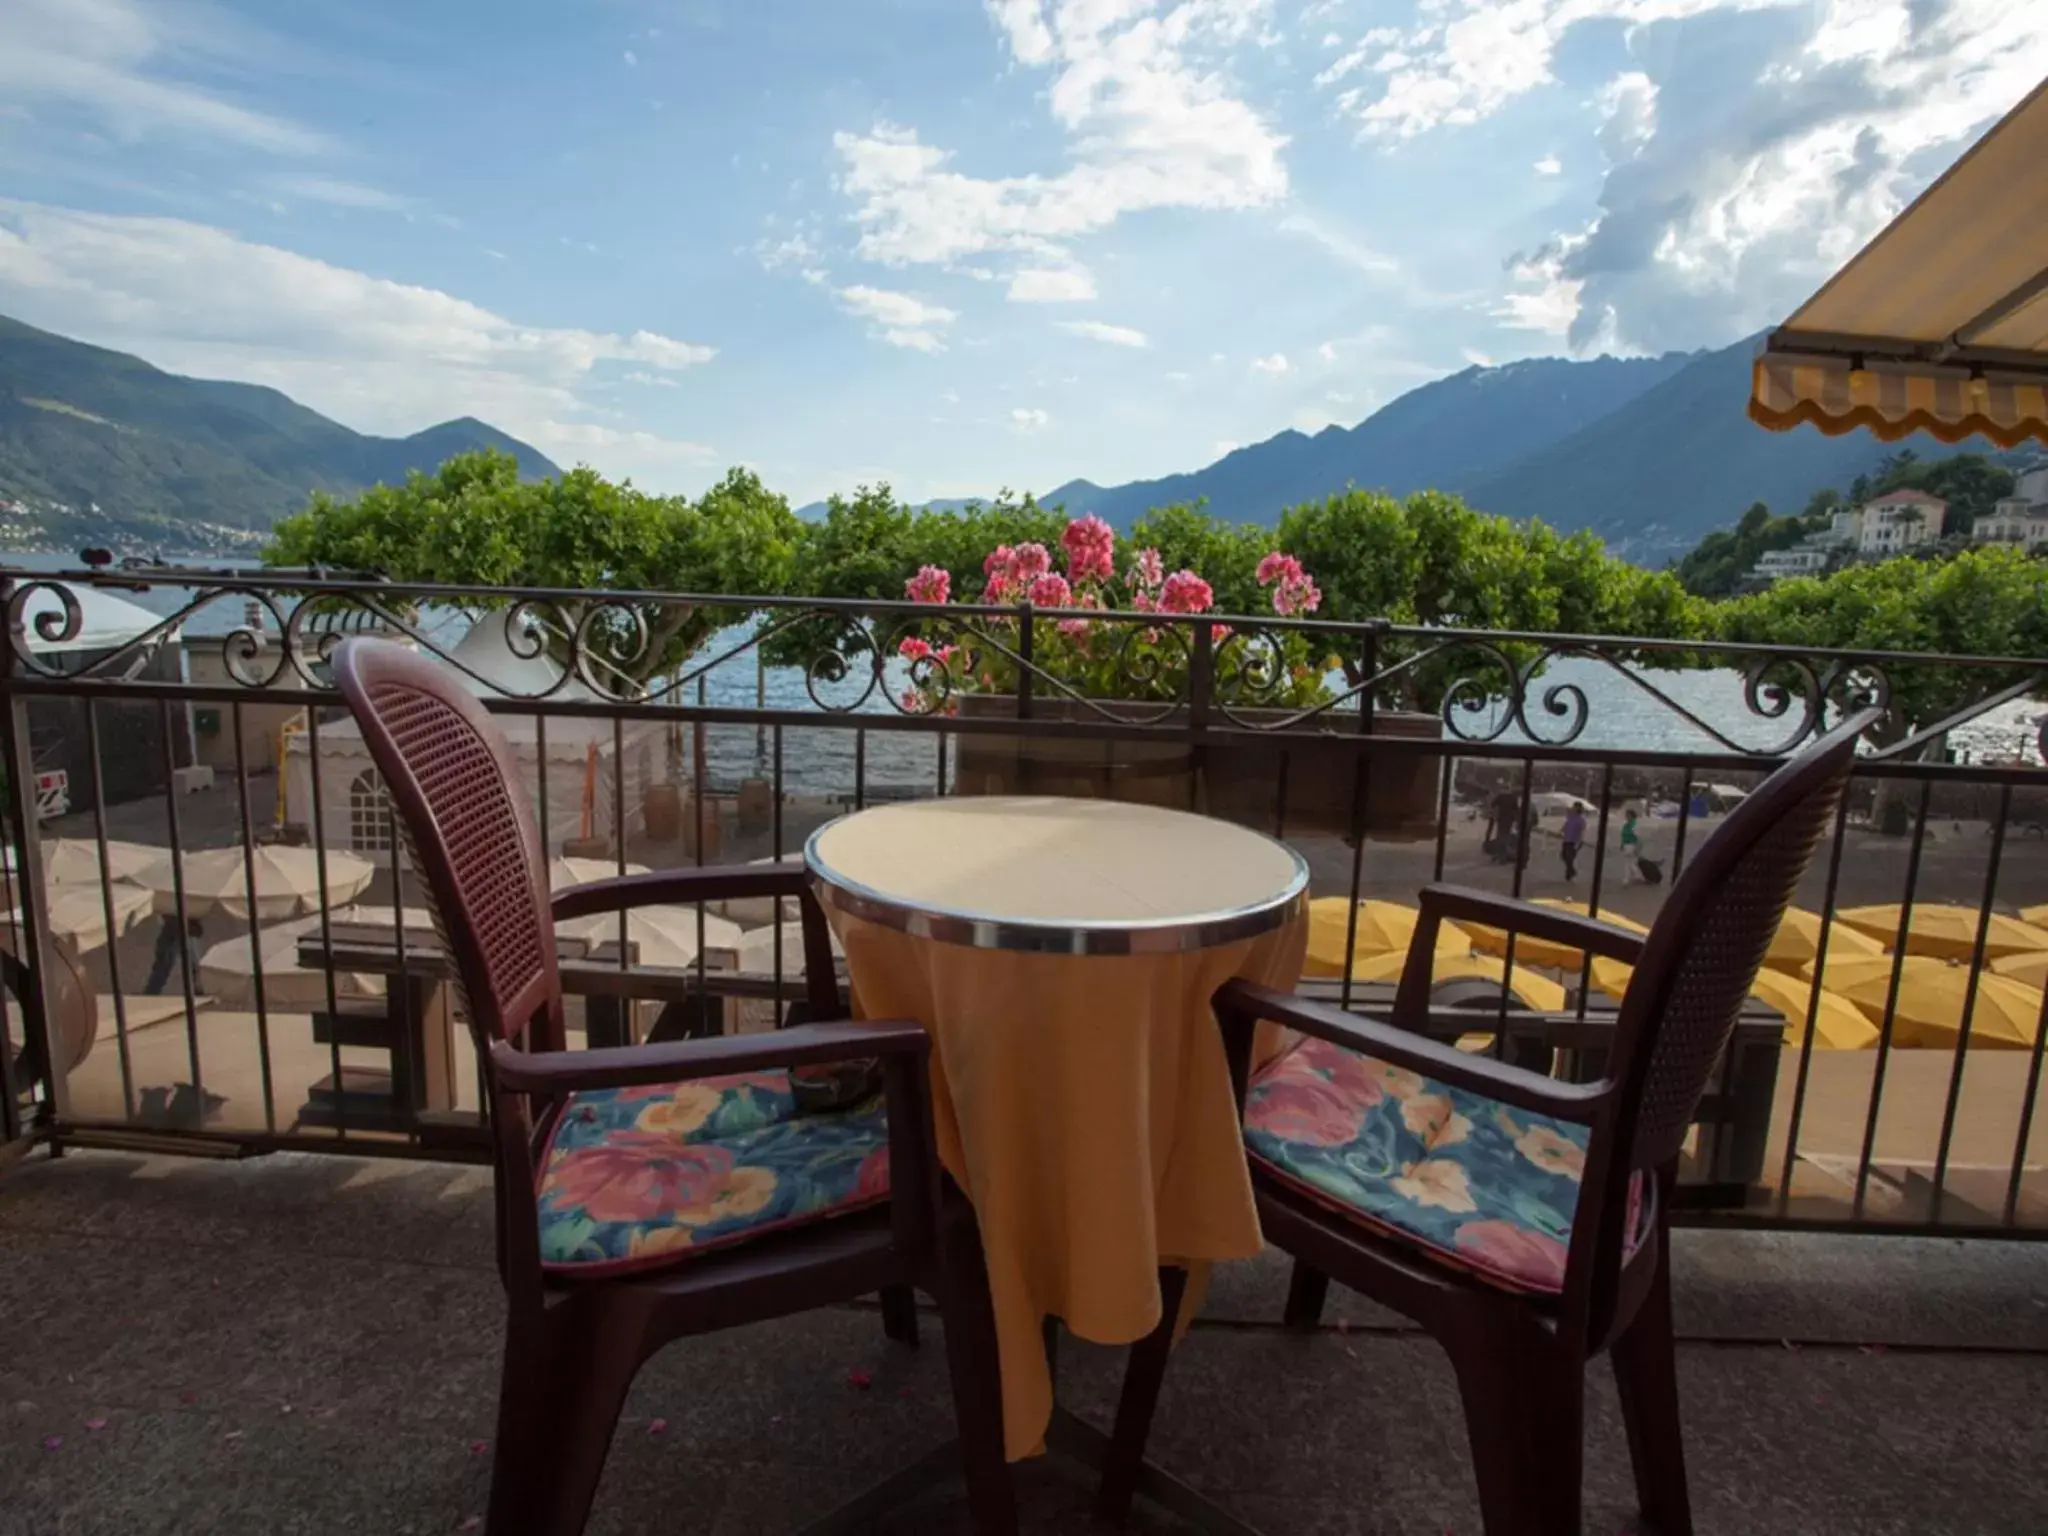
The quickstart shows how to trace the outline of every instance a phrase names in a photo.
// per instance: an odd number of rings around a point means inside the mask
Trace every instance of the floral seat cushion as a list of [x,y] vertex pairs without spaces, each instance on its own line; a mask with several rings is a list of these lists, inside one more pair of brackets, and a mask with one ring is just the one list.
[[886,1200],[889,1184],[886,1116],[880,1096],[831,1113],[799,1113],[785,1072],[775,1071],[573,1094],[564,1105],[543,1154],[537,1206],[542,1265],[550,1274],[589,1277],[652,1268],[800,1223],[840,1214]]
[[1246,1095],[1245,1140],[1252,1157],[1286,1184],[1361,1221],[1423,1246],[1461,1267],[1510,1290],[1560,1291],[1588,1141],[1586,1128],[1506,1105],[1315,1038],[1306,1038],[1261,1070]]

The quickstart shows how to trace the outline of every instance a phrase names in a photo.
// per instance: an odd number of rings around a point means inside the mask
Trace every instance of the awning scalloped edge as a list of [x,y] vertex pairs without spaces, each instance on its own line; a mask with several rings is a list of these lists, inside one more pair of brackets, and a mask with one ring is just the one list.
[[1977,380],[1958,369],[1853,368],[1847,359],[1818,357],[1797,358],[1778,353],[1756,359],[1748,413],[1752,421],[1777,432],[1807,424],[1832,437],[1862,428],[1883,441],[1896,441],[1922,431],[1950,445],[1980,437],[2008,450],[2030,440],[2048,445],[2048,383],[1990,375]]

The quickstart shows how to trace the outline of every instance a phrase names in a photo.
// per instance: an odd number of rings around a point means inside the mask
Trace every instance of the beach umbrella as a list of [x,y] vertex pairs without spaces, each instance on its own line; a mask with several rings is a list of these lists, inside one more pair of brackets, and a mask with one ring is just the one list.
[[[148,889],[118,881],[103,888],[97,886],[53,886],[48,893],[47,921],[51,933],[83,952],[101,947],[108,942],[107,909],[111,905],[115,936],[125,935],[153,912],[155,897]],[[18,905],[0,917],[9,929],[18,930],[24,922]]]
[[[1860,1007],[1824,988],[1820,991],[1812,1044],[1818,1049],[1859,1050],[1875,1047],[1880,1033]],[[1783,1036],[1786,1045],[1804,1047],[1809,1006],[1813,1000],[1811,976],[1800,977],[1766,967],[1760,970],[1748,994],[1774,1007],[1786,1020]],[[1610,958],[1595,956],[1590,969],[1594,985],[1618,1000],[1624,995],[1634,968]]]
[[2036,987],[2048,987],[2048,950],[2002,957],[1990,963],[1990,969],[1999,975]]
[[[1788,908],[1763,961],[1767,967],[1794,974],[1814,961],[1817,955],[1822,922],[1820,914],[1794,907]],[[1841,955],[1880,955],[1885,946],[1861,931],[1838,920],[1830,928],[1828,934],[1828,953],[1830,957]]]
[[2020,915],[2021,919],[2037,927],[2048,929],[2048,903],[2022,909]]
[[[1507,971],[1500,959],[1482,955],[1448,955],[1438,952],[1432,969],[1433,982],[1470,978],[1486,980],[1498,986],[1507,975],[1509,992],[1528,1009],[1541,1012],[1560,1012],[1568,1005],[1565,987],[1519,964]],[[1354,966],[1353,979],[1376,982],[1398,982],[1406,959],[1404,954],[1390,953],[1363,959]]]
[[[297,958],[301,938],[319,933],[320,915],[315,913],[255,930],[262,966],[265,1008],[292,1011],[325,1010],[329,998],[324,968],[300,966]],[[243,933],[210,946],[201,956],[196,984],[199,991],[231,1006],[254,1007],[256,999],[255,966],[249,934]],[[380,976],[336,972],[333,991],[337,999],[383,997],[386,985]]]
[[[1926,956],[1906,955],[1901,962],[1892,956],[1831,958],[1823,969],[1824,986],[1859,1006],[1873,1022],[1881,1027],[1895,963],[1903,964],[1894,1016],[1893,1044],[1910,1047],[1953,1048],[1957,1042],[1969,977],[1968,968]],[[1972,1047],[2026,1049],[2033,1045],[2043,1003],[2043,990],[1988,970],[1979,976],[1970,1034]]]
[[[682,969],[695,963],[699,952],[699,913],[694,906],[657,906],[634,909],[625,914],[627,942],[636,947],[638,966]],[[621,914],[603,911],[557,923],[557,937],[587,944],[586,959],[617,960]],[[702,916],[702,934],[708,964],[720,969],[738,948],[743,934],[737,923],[708,913]]]
[[649,873],[649,867],[643,864],[627,862],[622,868],[614,861],[580,857],[558,856],[548,862],[548,877],[550,890],[559,891],[566,887],[615,878],[622,874],[632,875]]
[[[1353,967],[1369,958],[1389,953],[1406,954],[1420,917],[1416,908],[1383,900],[1363,900],[1357,904],[1357,935]],[[1303,974],[1326,977],[1342,975],[1347,943],[1347,925],[1352,903],[1340,896],[1313,899],[1309,904],[1309,933]],[[1470,939],[1454,924],[1446,923],[1439,928],[1436,950],[1439,955],[1462,955],[1470,952]]]
[[[1980,920],[1980,908],[1956,903],[1920,903],[1913,906],[1906,948],[1912,954],[1967,961],[1974,953]],[[2048,948],[2048,930],[2018,918],[1993,912],[1985,933],[1985,954],[1988,959]],[[1839,921],[1870,935],[1889,949],[1897,939],[1902,908],[1899,903],[1847,908],[1838,914]]]
[[[737,968],[741,973],[753,975],[774,975],[776,937],[778,928],[781,934],[782,972],[788,978],[801,978],[805,973],[803,929],[800,921],[786,920],[778,924],[751,929],[742,935],[737,946]],[[843,948],[837,935],[828,929],[831,949],[835,957],[843,956]]]
[[[1525,934],[1516,934],[1513,955],[1517,963],[1560,970],[1576,971],[1584,964],[1585,953],[1576,947]],[[1469,921],[1461,921],[1456,925],[1464,930],[1474,949],[1484,954],[1505,956],[1508,935],[1501,929]],[[1599,920],[1637,934],[1646,934],[1649,930],[1641,924],[1614,913],[1603,911],[1598,916]],[[1586,915],[1589,909],[1583,904],[1558,898],[1539,898],[1537,904]]]
[[[47,880],[60,885],[100,884],[103,876],[97,840],[91,838],[59,837],[42,840],[40,848]],[[168,855],[166,849],[132,842],[108,839],[104,878],[115,881],[132,880]],[[15,869],[15,847],[9,842],[0,853],[0,867],[10,872]]]
[[[238,846],[187,854],[183,860],[183,891],[187,914],[197,917],[216,907],[237,919],[249,917],[247,871],[254,867],[256,918],[271,922],[315,910],[321,905],[323,864],[315,849],[266,844],[250,851],[246,864],[244,849]],[[376,872],[369,860],[338,850],[328,852],[324,858],[325,898],[330,907],[346,904],[367,887]],[[175,915],[177,886],[172,862],[166,853],[136,878],[155,894],[158,914]]]

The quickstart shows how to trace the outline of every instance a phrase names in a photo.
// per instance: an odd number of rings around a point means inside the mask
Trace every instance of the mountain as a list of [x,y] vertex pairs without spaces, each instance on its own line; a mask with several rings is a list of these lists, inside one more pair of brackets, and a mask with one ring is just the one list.
[[1205,498],[1216,515],[1271,525],[1286,507],[1341,491],[1348,483],[1401,495],[1426,487],[1455,492],[1482,510],[1519,518],[1538,517],[1565,530],[1592,528],[1619,554],[1646,564],[1663,564],[1761,499],[1780,512],[1799,511],[1816,488],[1843,487],[1902,445],[1931,460],[1967,450],[1918,435],[1903,445],[1884,444],[1862,433],[1832,439],[1814,431],[1769,433],[1747,420],[1746,407],[1755,337],[1723,349],[1642,359],[1536,359],[1488,368],[1473,367],[1407,392],[1350,430],[1332,426],[1310,437],[1292,430],[1233,452],[1198,471],[1110,487],[1073,479],[1040,498],[1076,514],[1090,510],[1123,529],[1150,507]]
[[1351,429],[1330,426],[1310,437],[1292,429],[1231,453],[1200,471],[1108,488],[1073,480],[1042,499],[1093,512],[1124,528],[1150,507],[1207,497],[1212,512],[1234,519],[1271,523],[1285,507],[1325,496],[1354,483],[1403,495],[1426,487],[1455,490],[1476,476],[1504,468],[1610,414],[1688,367],[1690,357],[1674,352],[1658,358],[1537,359],[1488,368],[1474,366],[1408,392]]
[[359,434],[266,387],[189,378],[164,372],[138,358],[71,340],[0,316],[0,499],[25,503],[3,527],[12,544],[135,540],[154,544],[231,542],[263,531],[279,516],[298,509],[314,489],[344,495],[417,469],[432,470],[454,453],[493,447],[511,453],[527,476],[553,475],[557,467],[537,451],[480,421],[462,417],[399,440]]
[[1900,444],[1885,444],[1862,432],[1832,438],[1810,428],[1780,433],[1762,430],[1746,416],[1755,339],[1719,351],[1699,353],[1686,367],[1596,421],[1514,462],[1466,480],[1457,488],[1475,506],[1514,517],[1538,517],[1564,529],[1591,528],[1622,556],[1653,565],[1690,550],[1706,532],[1734,522],[1759,500],[1781,514],[1800,512],[1813,492],[1824,487],[1844,488],[1899,448],[1909,446],[1924,461],[1973,450],[1971,444],[1945,445],[1921,433]]

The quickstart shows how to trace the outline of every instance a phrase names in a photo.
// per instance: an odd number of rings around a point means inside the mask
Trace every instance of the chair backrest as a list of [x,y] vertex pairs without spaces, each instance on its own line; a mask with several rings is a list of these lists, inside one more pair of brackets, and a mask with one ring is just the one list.
[[1860,712],[1773,774],[1733,810],[1686,867],[1651,927],[1620,1007],[1609,1075],[1619,1086],[1611,1144],[1597,1149],[1587,1177],[1601,1180],[1603,1225],[1618,1249],[1627,1180],[1639,1171],[1659,1169],[1675,1157],[1795,890],[1837,813],[1853,766],[1855,743],[1879,716],[1875,710]]
[[510,1038],[532,1049],[559,1049],[562,1042],[562,996],[539,838],[532,807],[518,780],[514,756],[502,732],[454,672],[389,641],[357,637],[342,642],[333,655],[333,673],[389,792],[415,866],[426,885],[437,929],[455,967],[473,1030],[482,1042]]

